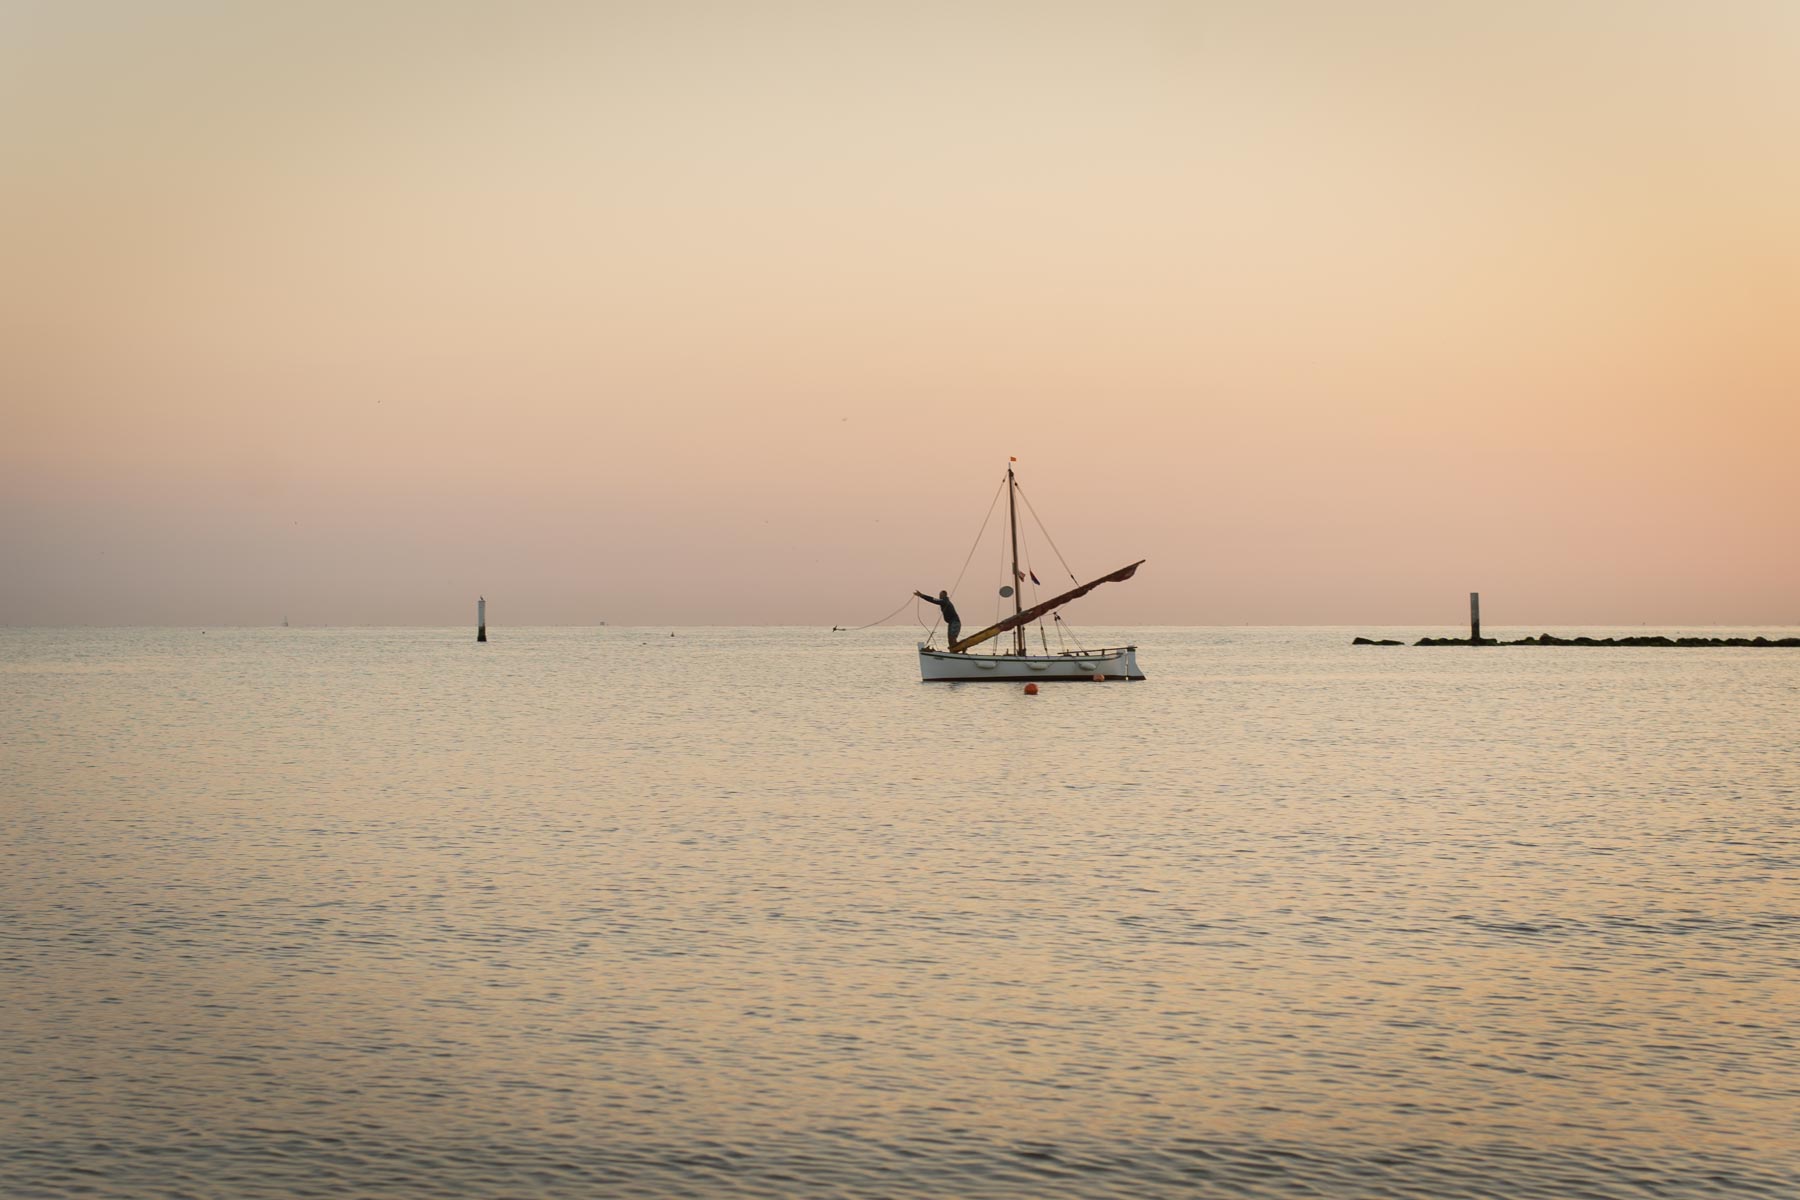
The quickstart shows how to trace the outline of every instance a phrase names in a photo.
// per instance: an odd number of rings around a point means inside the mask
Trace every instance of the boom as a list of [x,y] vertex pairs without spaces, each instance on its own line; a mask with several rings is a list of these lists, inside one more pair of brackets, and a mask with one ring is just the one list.
[[976,633],[952,643],[949,649],[954,652],[961,652],[1006,632],[1023,626],[1040,618],[1056,608],[1086,594],[1102,583],[1123,581],[1131,578],[1144,559],[1134,563],[1022,611]]

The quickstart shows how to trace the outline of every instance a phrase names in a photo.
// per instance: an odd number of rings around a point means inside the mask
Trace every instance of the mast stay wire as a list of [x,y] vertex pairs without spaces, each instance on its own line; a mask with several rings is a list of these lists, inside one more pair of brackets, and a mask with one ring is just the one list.
[[1074,574],[1056,546],[1047,529],[1020,485],[1017,489],[1020,495],[1025,501],[1027,507],[1064,569],[1072,581],[1078,584],[1081,582]]
[[[1059,611],[1050,614],[1058,634],[1059,652],[1066,655],[1084,653],[1079,635]],[[1072,581],[1079,585],[1080,581],[1072,572],[1022,488],[1015,480],[1015,487],[1057,558]],[[1041,618],[1038,623],[1040,639],[1046,653],[1049,653],[1043,622]],[[1024,553],[1028,575],[1033,569],[1030,558],[1029,541],[1025,543]],[[1040,594],[1034,583],[1033,592],[1034,603]],[[1069,650],[1069,638],[1074,638],[1075,650]],[[1017,586],[1023,587],[1024,580],[1016,580]]]
[[[1079,585],[1081,581],[1072,571],[1064,558],[1021,485],[1016,485],[1017,491],[1064,570],[1072,581]],[[1059,635],[1059,645],[1065,653],[1069,653],[1064,636],[1066,630],[1069,638],[1073,639],[1076,649],[1075,653],[1084,653],[1081,636],[1059,611],[1051,614]]]
[[999,497],[1005,485],[1005,480],[1003,477],[996,489],[988,511],[977,534],[960,572],[950,590],[953,594],[960,586],[974,555],[978,549],[980,541],[997,505]]
[[[1050,616],[1054,619],[1048,624],[1053,624],[1058,636],[1058,653],[1065,655],[1070,654],[1069,644],[1064,632],[1065,623],[1060,612],[1053,612]],[[1040,641],[1046,655],[1051,654],[1047,641],[1046,622],[1041,618],[1037,623]],[[1029,551],[1029,542],[1026,551],[1027,570],[1028,576],[1034,576],[1034,567],[1031,561]],[[1032,587],[1034,604],[1041,596],[1039,589],[1041,585],[1037,584],[1034,578]],[[1048,541],[1050,537],[1040,521],[1038,525]]]
[[[1080,640],[1059,610],[1049,614],[1058,635],[1058,652],[1064,655],[1081,652]],[[1020,496],[1025,499],[1028,510],[1065,571],[1073,582],[1079,584],[1079,580],[1069,568],[1048,532],[1047,528],[1020,487]],[[1040,638],[1046,654],[1050,653],[1044,628],[1045,621],[1039,621]],[[1069,650],[1069,636],[1075,636],[1075,651]],[[1031,570],[1028,554],[1027,569]],[[1034,586],[1034,598],[1038,595]]]
[[[1039,586],[1036,581],[1028,537],[1021,537],[1021,552],[1027,570],[1013,581],[1022,594],[1028,580],[1031,584],[1033,608],[1041,597]],[[1050,655],[1044,621],[1041,616],[1035,623],[1039,635],[1041,647],[1046,655]]]

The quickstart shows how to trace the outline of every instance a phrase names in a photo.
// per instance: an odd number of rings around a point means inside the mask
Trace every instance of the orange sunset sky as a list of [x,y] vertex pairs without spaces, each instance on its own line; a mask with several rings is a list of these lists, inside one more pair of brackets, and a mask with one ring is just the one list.
[[1800,3],[1782,2],[1218,3],[42,3],[14,0],[0,19],[0,624],[468,624],[483,592],[497,624],[862,623],[954,578],[1010,454],[1070,565],[1086,577],[1147,557],[1138,578],[1081,602],[1085,624],[1455,623],[1478,588],[1491,625],[1800,624]]

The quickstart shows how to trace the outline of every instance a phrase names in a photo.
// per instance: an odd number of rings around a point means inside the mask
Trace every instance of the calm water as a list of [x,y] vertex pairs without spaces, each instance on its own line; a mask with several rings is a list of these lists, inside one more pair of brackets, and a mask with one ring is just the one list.
[[498,630],[484,647],[465,630],[0,631],[0,1192],[9,1197],[387,1197],[1728,1197],[1800,1196],[1800,651],[1350,648],[1351,630],[1136,630],[1145,684],[921,686],[907,629]]

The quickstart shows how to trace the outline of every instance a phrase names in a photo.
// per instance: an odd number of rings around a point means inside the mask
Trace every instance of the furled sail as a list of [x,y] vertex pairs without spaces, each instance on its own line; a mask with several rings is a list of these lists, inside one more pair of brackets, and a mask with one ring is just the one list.
[[1060,606],[1086,594],[1102,583],[1123,581],[1131,578],[1144,559],[1131,564],[1022,611],[978,632],[952,643],[950,649],[955,652],[960,652],[1018,627],[1035,621]]

